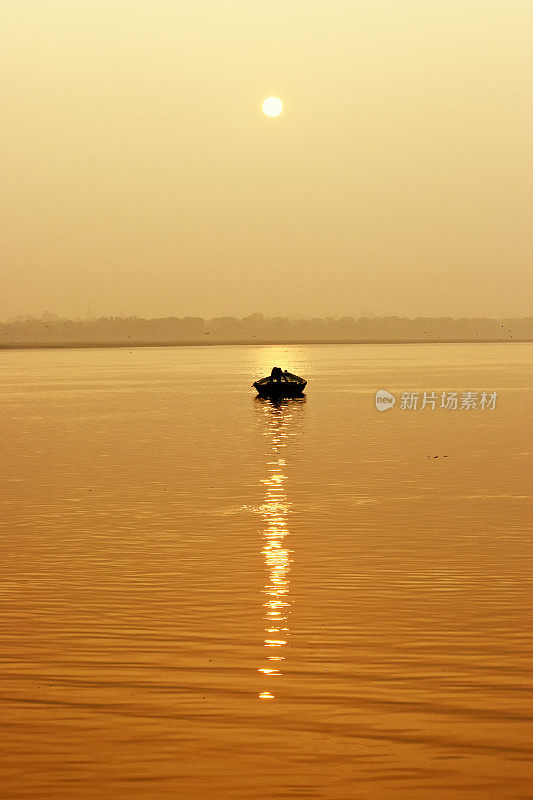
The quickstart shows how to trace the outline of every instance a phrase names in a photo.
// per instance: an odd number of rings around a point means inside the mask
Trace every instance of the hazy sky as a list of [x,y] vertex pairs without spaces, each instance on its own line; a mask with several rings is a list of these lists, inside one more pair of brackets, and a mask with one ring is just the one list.
[[[2,220],[0,318],[47,311],[72,316],[108,314],[154,316],[275,314],[333,316],[363,313],[413,315],[521,315],[529,312],[528,287],[532,253],[533,1],[519,0],[150,0],[7,0],[0,16]],[[282,98],[285,111],[271,120],[260,109],[269,94]]]

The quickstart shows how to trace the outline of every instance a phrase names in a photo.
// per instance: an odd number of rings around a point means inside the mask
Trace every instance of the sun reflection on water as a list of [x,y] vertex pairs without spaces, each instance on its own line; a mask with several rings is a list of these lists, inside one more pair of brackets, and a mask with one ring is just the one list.
[[[264,644],[266,665],[259,668],[259,672],[266,677],[275,678],[283,675],[281,664],[285,659],[285,649],[289,644],[289,618],[291,605],[289,593],[292,551],[287,545],[286,539],[289,534],[288,518],[292,505],[288,500],[285,486],[287,466],[282,454],[286,446],[293,417],[304,401],[288,401],[277,403],[266,401],[257,401],[264,415],[265,434],[270,440],[270,459],[267,463],[267,476],[261,482],[265,489],[265,499],[260,511],[263,522],[262,539],[262,553],[267,574],[267,581],[263,590],[266,600],[263,604],[265,628]],[[276,699],[270,687],[258,695],[260,699]]]

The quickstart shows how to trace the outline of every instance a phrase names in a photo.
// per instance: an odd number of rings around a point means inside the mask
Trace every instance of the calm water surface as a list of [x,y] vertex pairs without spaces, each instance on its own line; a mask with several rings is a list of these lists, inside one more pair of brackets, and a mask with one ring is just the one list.
[[[531,457],[531,344],[496,345],[311,346],[15,351],[0,352],[3,457],[1,461],[0,687],[2,702],[0,797],[15,800],[37,798],[139,800],[306,798],[310,800],[510,800],[533,797],[531,766],[530,615],[532,565],[527,513]],[[497,391],[495,410],[375,409],[374,392],[381,388],[391,391]],[[275,406],[257,399],[249,384],[278,364],[310,379],[306,399]]]

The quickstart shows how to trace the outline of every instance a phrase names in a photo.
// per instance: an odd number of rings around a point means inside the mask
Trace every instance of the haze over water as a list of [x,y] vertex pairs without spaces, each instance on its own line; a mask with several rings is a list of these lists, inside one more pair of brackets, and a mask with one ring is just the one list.
[[[458,345],[210,347],[2,351],[1,418],[5,453],[1,463],[0,667],[3,723],[0,733],[0,797],[11,800],[100,798],[168,800],[176,798],[358,800],[524,800],[531,797],[530,628],[531,547],[528,531],[532,346],[528,344]],[[498,391],[495,410],[403,410],[376,411],[373,394],[378,391]],[[309,380],[306,399],[275,405],[256,399],[250,384],[277,364]]]

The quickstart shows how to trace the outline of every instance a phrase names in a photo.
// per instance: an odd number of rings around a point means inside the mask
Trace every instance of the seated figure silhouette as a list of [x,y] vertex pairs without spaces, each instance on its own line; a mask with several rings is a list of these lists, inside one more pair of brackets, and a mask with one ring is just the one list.
[[272,369],[270,378],[271,382],[280,382],[282,379],[282,372],[281,368],[277,367],[273,367]]

